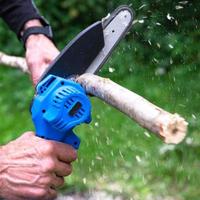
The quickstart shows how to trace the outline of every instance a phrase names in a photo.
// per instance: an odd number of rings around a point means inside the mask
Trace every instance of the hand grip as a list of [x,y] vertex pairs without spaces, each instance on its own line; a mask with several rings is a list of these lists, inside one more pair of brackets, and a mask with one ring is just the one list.
[[76,136],[74,132],[71,130],[66,136],[64,140],[64,143],[68,144],[72,146],[76,149],[78,149],[80,144],[80,140],[78,136]]
[[83,88],[78,84],[72,81],[61,78],[53,75],[49,75],[49,76],[39,83],[36,89],[36,94],[31,107],[32,120],[33,120],[35,127],[37,136],[47,139],[62,142],[71,145],[76,149],[78,149],[80,144],[80,140],[73,132],[73,128],[82,123],[90,123],[91,119],[91,106],[90,101],[85,92]]

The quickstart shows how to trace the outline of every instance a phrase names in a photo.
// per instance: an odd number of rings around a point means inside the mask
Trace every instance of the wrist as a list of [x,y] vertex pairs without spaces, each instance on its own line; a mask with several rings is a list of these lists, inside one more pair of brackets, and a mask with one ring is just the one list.
[[23,35],[25,30],[29,29],[27,28],[36,27],[42,27],[43,26],[40,21],[41,20],[35,19],[31,19],[33,20],[30,20],[25,23],[23,28],[20,34],[22,37]]
[[25,49],[29,49],[33,47],[36,47],[38,42],[41,42],[39,41],[46,37],[45,35],[41,34],[33,34],[29,36],[26,40],[25,45],[24,43]]
[[[31,19],[33,20],[30,20],[25,23],[23,28],[20,34],[22,36],[23,36],[25,31],[30,28],[33,27],[41,27],[43,26],[40,21],[41,20],[35,19]],[[24,44],[24,45],[27,49],[27,44],[33,41],[33,42],[37,40],[37,39],[41,37],[41,34],[35,35],[37,34],[33,34],[31,35],[27,38],[25,43]]]
[[[29,20],[24,26],[24,28],[22,32],[21,33],[21,40],[24,45],[25,48],[27,48],[27,43],[30,43],[27,41],[32,41],[32,39],[37,38],[45,37],[53,41],[53,35],[52,30],[49,24],[46,21],[46,24],[43,23],[43,24],[38,20]],[[37,40],[33,40],[36,41],[37,43]]]

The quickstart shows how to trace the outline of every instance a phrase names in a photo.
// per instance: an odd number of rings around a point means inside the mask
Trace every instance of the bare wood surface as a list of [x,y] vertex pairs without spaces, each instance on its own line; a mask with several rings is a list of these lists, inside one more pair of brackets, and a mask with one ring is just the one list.
[[28,72],[28,69],[25,59],[21,57],[11,56],[8,55],[2,52],[0,52],[0,64],[6,65],[14,68],[19,68],[24,72]]
[[[82,85],[85,88],[86,92],[91,94],[99,98],[124,113],[129,117],[134,120],[143,127],[154,133],[162,139],[165,143],[169,143],[176,144],[181,142],[186,136],[187,128],[188,123],[182,117],[177,114],[172,114],[156,106],[137,94],[115,83],[109,79],[100,77],[92,74],[84,74],[76,78],[76,81]],[[29,72],[25,62],[24,58],[9,56],[5,54],[0,52],[0,64],[21,68],[20,69],[25,72]]]
[[135,93],[117,84],[109,79],[104,78],[91,74],[84,74],[77,78],[77,82],[79,82],[85,89],[89,93],[101,99],[119,110],[137,122],[143,127],[158,135],[162,139],[163,139],[165,143],[172,143],[176,144],[182,141],[186,135],[187,129],[187,122],[181,117],[177,114],[172,114],[154,105],[142,97]]

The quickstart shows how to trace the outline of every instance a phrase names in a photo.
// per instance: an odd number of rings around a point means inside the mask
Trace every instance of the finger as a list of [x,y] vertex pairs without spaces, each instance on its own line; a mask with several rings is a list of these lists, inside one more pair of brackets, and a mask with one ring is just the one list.
[[66,176],[67,176],[71,174],[72,172],[72,165],[71,164],[67,164],[63,162],[58,162],[56,167],[55,172],[57,176],[63,176],[61,177]]
[[48,197],[44,200],[52,200],[57,198],[57,191],[55,189],[51,188],[49,188],[49,197]]
[[41,177],[37,183],[36,182],[35,186],[43,188],[50,187],[54,188],[55,190],[57,187],[61,187],[64,183],[64,177],[60,176],[57,176],[55,172],[50,172],[52,173],[49,173],[45,176]]
[[55,49],[55,45],[51,50],[50,52],[49,50],[47,55],[46,53],[46,59],[50,61],[51,62],[58,56],[60,52],[59,51],[56,47]]
[[71,163],[71,162],[76,160],[77,156],[77,152],[76,151],[72,146],[59,142],[55,142],[55,150],[58,160],[63,161],[61,162]]
[[50,65],[54,60],[57,56],[58,54],[55,55],[52,53],[50,54],[44,58],[45,63],[48,65]]
[[57,197],[57,193],[55,189],[48,187],[43,187],[31,186],[31,185],[27,187],[25,186],[20,186],[20,187],[16,193],[15,191],[15,196],[12,195],[12,193],[8,199],[15,200],[25,200],[29,199],[34,200],[52,200],[56,198]]
[[33,69],[32,67],[31,74],[31,78],[33,82],[33,83],[35,86],[38,82],[40,78],[44,72],[48,67],[49,65],[46,63],[44,62],[40,64],[39,67],[36,67],[36,65]]
[[55,189],[64,185],[64,177],[58,176],[55,174],[53,174],[53,179],[51,185],[50,185],[52,189]]

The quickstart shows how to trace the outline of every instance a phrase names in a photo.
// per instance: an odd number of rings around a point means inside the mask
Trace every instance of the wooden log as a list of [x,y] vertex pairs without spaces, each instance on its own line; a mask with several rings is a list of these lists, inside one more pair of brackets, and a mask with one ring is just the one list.
[[92,74],[84,74],[76,79],[85,89],[89,93],[99,98],[124,113],[129,117],[134,120],[138,123],[143,127],[154,133],[162,139],[166,143],[171,143],[176,144],[182,141],[185,137],[187,131],[187,127],[188,123],[181,117],[177,114],[172,114],[154,105],[142,97],[135,93],[117,84],[109,79],[100,77]]
[[26,62],[26,60],[25,59],[21,57],[11,56],[6,54],[2,52],[0,52],[0,64],[6,65],[14,68],[19,68],[24,72],[30,73],[29,72],[28,68]]

